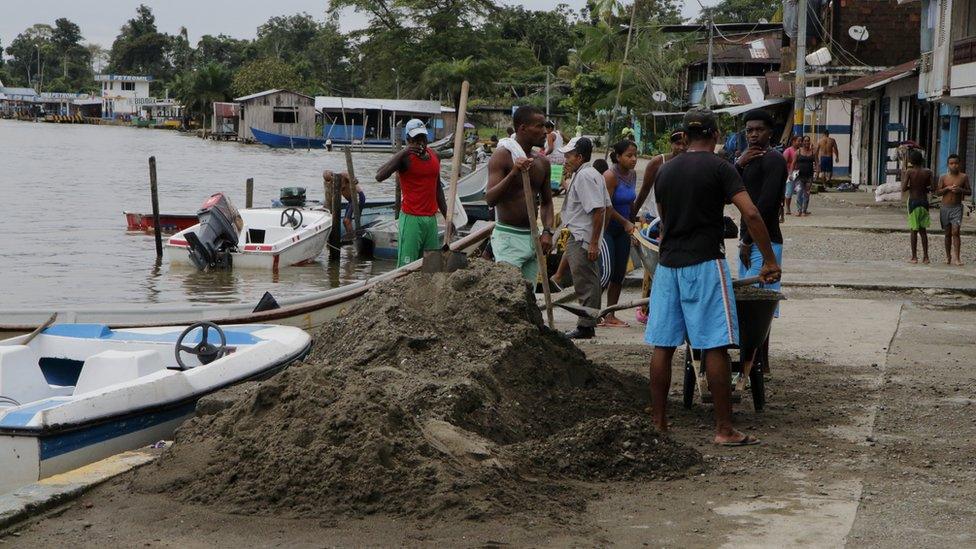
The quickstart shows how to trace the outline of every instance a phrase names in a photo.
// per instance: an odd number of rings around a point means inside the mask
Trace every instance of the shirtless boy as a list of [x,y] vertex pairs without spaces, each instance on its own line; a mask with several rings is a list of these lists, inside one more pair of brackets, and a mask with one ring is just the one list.
[[973,193],[968,176],[961,171],[960,157],[954,153],[948,157],[948,164],[949,172],[940,177],[936,194],[942,197],[942,205],[940,211],[940,221],[945,234],[945,247],[947,264],[963,265],[960,257],[961,239],[960,233],[964,207],[962,203],[964,197]]
[[918,236],[921,235],[924,265],[929,263],[927,228],[930,224],[929,207],[929,193],[934,191],[934,175],[932,171],[923,167],[923,156],[919,150],[910,150],[909,155],[909,168],[903,173],[901,191],[909,193],[907,206],[908,212],[908,223],[910,231],[911,251],[911,263],[918,263],[917,252]]

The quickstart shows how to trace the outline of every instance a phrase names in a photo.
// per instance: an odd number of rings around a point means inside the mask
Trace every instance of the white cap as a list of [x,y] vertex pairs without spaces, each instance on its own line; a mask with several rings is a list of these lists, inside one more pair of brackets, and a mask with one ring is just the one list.
[[408,137],[415,137],[422,134],[426,136],[428,132],[425,124],[421,120],[417,119],[411,119],[406,123],[405,128],[406,133]]
[[558,148],[558,152],[565,154],[571,152],[575,150],[579,141],[582,137],[573,137],[569,142],[562,147]]

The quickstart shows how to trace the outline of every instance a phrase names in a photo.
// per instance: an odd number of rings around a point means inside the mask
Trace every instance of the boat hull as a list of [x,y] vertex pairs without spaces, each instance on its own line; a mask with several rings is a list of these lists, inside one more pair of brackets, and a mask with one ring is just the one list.
[[[161,233],[170,234],[185,230],[200,222],[196,214],[160,214],[160,219]],[[127,227],[127,231],[153,232],[154,228],[153,216],[148,214],[129,212],[122,212],[126,219]]]

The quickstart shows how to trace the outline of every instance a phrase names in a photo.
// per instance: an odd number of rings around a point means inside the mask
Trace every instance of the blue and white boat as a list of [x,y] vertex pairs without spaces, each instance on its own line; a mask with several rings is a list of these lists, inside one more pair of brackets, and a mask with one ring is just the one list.
[[194,325],[114,330],[100,324],[59,324],[47,328],[30,341],[26,335],[0,341],[0,494],[117,454],[172,437],[174,430],[194,413],[196,402],[203,396],[241,381],[264,377],[303,357],[311,347],[311,337],[299,328],[270,325],[238,325],[219,327],[208,322]]

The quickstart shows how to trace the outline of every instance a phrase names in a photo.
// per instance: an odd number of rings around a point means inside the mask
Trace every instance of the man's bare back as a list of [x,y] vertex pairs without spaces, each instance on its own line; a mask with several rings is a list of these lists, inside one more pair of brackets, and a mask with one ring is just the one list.
[[[513,227],[530,228],[530,223],[521,181],[519,174],[519,180],[510,183],[494,205],[497,221]],[[537,206],[543,207],[548,204],[551,210],[551,190],[549,185],[550,171],[550,162],[543,156],[533,155],[531,159],[531,165],[528,171],[531,185],[534,194],[543,198]],[[503,147],[499,147],[493,153],[488,165],[489,189],[499,184],[513,171],[514,163],[510,151]]]
[[837,148],[836,142],[832,137],[823,136],[818,143],[818,155],[821,157],[833,157],[838,149]]
[[904,180],[902,186],[902,191],[908,191],[910,200],[923,200],[927,201],[929,192],[934,191],[933,182],[934,177],[932,171],[926,168],[913,168],[906,169],[904,176]]
[[942,206],[951,206],[961,204],[964,196],[972,193],[968,176],[967,174],[961,172],[956,174],[948,173],[942,176],[939,181],[938,187],[938,191],[942,198]]

